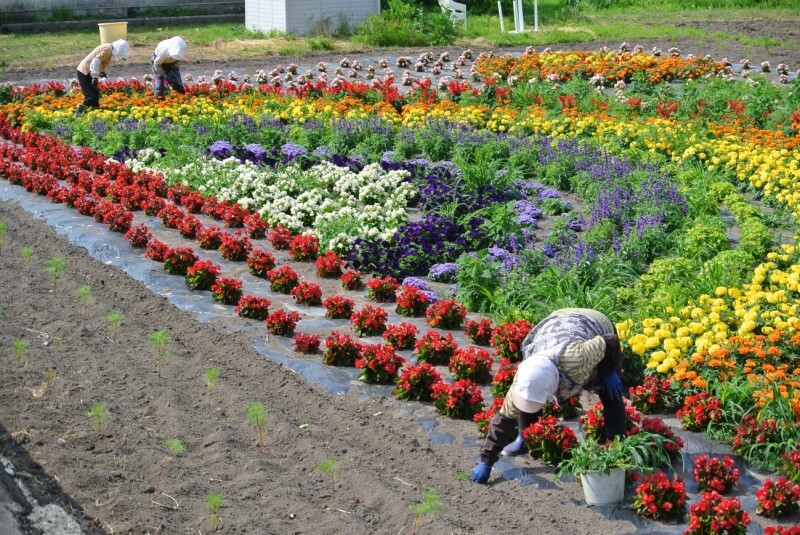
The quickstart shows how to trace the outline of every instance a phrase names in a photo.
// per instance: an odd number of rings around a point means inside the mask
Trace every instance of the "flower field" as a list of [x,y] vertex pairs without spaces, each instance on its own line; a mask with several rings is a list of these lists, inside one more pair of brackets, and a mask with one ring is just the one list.
[[[394,385],[394,397],[431,404],[440,415],[486,424],[513,377],[521,340],[529,328],[556,307],[595,307],[614,319],[623,342],[625,375],[632,403],[641,411],[676,409],[685,429],[708,434],[757,467],[800,481],[796,458],[800,445],[800,255],[796,244],[800,206],[800,83],[785,65],[759,73],[728,62],[622,45],[618,51],[577,52],[529,51],[518,57],[465,53],[453,62],[454,79],[425,78],[437,68],[432,54],[419,56],[414,80],[340,64],[336,78],[285,67],[237,81],[218,76],[187,82],[187,93],[154,102],[149,84],[135,79],[101,82],[103,108],[73,118],[81,94],[57,83],[0,91],[0,177],[105,225],[170,274],[186,278],[187,287],[262,325],[263,332],[287,339],[297,354],[328,366],[350,367],[362,382]],[[308,321],[325,317],[335,329]]]

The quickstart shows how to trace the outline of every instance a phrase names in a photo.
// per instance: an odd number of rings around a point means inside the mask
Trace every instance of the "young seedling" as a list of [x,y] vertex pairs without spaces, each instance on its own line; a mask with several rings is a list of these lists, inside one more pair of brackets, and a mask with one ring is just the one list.
[[215,368],[208,368],[204,370],[203,375],[206,380],[207,389],[208,393],[208,407],[211,408],[212,391],[216,383],[218,375],[218,370]]
[[209,511],[210,516],[209,517],[212,531],[215,531],[218,518],[218,512],[223,507],[225,498],[223,494],[212,491],[205,497],[205,503]]
[[156,492],[160,491],[160,483],[166,464],[175,458],[186,452],[187,448],[184,442],[179,439],[175,439],[173,440],[165,440],[164,445],[168,451],[167,455],[161,460],[155,486],[155,490]]
[[12,347],[13,353],[15,358],[16,366],[19,368],[21,365],[22,358],[28,345],[24,340],[19,339],[13,342]]
[[335,498],[335,473],[340,463],[337,459],[333,458],[328,458],[321,462],[317,465],[316,469],[324,475],[329,475],[331,480],[332,494]]
[[26,272],[27,274],[30,270],[31,258],[34,251],[34,248],[30,246],[23,246],[21,252]]
[[169,337],[166,330],[159,330],[150,335],[149,340],[155,349],[157,354],[156,361],[156,368],[159,378],[161,377],[161,371],[164,361],[168,356],[168,350],[167,345],[169,341]]
[[48,260],[45,272],[49,274],[54,286],[54,293],[57,288],[57,283],[59,278],[64,272],[66,268],[65,265],[65,260],[62,258],[53,257]]
[[116,342],[117,336],[119,332],[121,324],[125,316],[119,311],[113,311],[106,318],[111,335],[112,341]]
[[49,366],[43,373],[43,375],[46,387],[49,389],[51,386],[57,375],[55,367]]
[[83,317],[86,318],[88,314],[88,308],[91,295],[91,287],[88,285],[82,285],[76,292],[76,296],[80,299],[82,308]]
[[420,518],[424,515],[433,519],[437,513],[443,511],[442,505],[437,493],[433,488],[422,494],[422,501],[411,505],[410,507],[414,513],[413,528],[413,535],[416,535]]
[[7,229],[7,223],[4,221],[0,220],[0,252],[2,252],[2,246],[4,241],[5,233]]
[[98,437],[100,435],[105,425],[105,421],[109,414],[107,403],[101,402],[90,407],[85,414],[92,422],[92,424],[97,432]]
[[265,407],[260,403],[251,403],[247,408],[246,413],[248,418],[253,426],[257,428],[258,432],[258,442],[260,455],[264,453],[264,428],[267,422],[268,416]]

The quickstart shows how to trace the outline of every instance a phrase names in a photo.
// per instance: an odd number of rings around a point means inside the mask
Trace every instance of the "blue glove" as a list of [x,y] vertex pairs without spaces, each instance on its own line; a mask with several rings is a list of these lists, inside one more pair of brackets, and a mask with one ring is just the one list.
[[488,480],[490,476],[491,472],[491,466],[485,462],[482,461],[472,469],[471,474],[471,478],[472,482],[481,484],[485,484]]
[[614,400],[622,399],[623,393],[623,385],[621,379],[616,371],[610,371],[605,373],[602,380],[602,389],[605,395]]

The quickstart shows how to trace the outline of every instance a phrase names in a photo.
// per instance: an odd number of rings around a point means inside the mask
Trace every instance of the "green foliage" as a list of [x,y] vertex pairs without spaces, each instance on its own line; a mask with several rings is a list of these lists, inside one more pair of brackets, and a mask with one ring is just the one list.
[[708,259],[729,248],[729,242],[726,233],[726,229],[719,216],[705,216],[695,220],[691,226],[682,232],[678,243],[682,256],[703,261]]
[[209,408],[211,405],[211,399],[212,391],[216,383],[218,376],[218,370],[212,367],[204,370],[203,375],[206,380],[206,382],[208,393],[208,402]]
[[168,356],[168,350],[169,336],[166,330],[159,330],[152,333],[149,337],[149,341],[156,351],[156,370],[160,378],[163,364]]
[[412,0],[389,0],[387,9],[378,14],[370,15],[364,23],[357,30],[354,40],[373,46],[419,46],[452,44],[457,36],[457,31],[447,15],[437,8],[432,12],[426,12]]
[[337,459],[333,458],[329,458],[320,462],[316,467],[317,470],[324,475],[329,475],[331,480],[332,495],[335,495],[335,473],[339,467],[340,463]]
[[7,223],[4,221],[0,220],[0,252],[2,252],[2,248],[6,231],[7,229]]
[[90,407],[85,413],[87,417],[91,420],[93,426],[99,435],[102,431],[105,425],[105,421],[109,415],[108,405],[104,402],[101,402]]
[[111,337],[112,341],[116,341],[116,338],[119,332],[120,327],[123,320],[125,316],[119,311],[112,311],[106,318],[107,323],[112,335]]
[[458,301],[472,311],[488,312],[494,295],[502,283],[502,279],[499,267],[491,261],[486,251],[482,251],[474,255],[462,255],[458,261],[460,270],[457,277]]
[[414,512],[413,529],[413,533],[416,533],[421,515],[422,516],[427,516],[430,518],[434,518],[439,513],[443,511],[443,507],[440,499],[435,489],[431,489],[423,493],[421,501],[410,505],[409,508]]
[[45,268],[45,272],[50,275],[51,280],[54,286],[54,291],[55,291],[58,280],[61,275],[65,272],[66,268],[65,259],[61,258],[54,257],[49,259]]
[[212,531],[216,529],[216,523],[218,519],[218,514],[220,510],[224,505],[225,497],[223,494],[212,491],[206,496],[204,501],[209,513],[209,518]]
[[[31,260],[32,255],[34,251],[34,248],[30,246],[23,246],[21,250],[21,254],[23,258],[23,262],[25,267],[26,272],[29,272],[30,268]],[[0,237],[0,243],[2,240]]]
[[164,445],[172,456],[179,456],[187,451],[187,446],[182,440],[178,439],[168,439],[164,441]]
[[18,339],[12,343],[12,349],[17,367],[20,367],[22,357],[24,353],[28,346],[27,342],[21,339]]
[[83,314],[84,318],[86,317],[88,312],[88,308],[91,296],[91,287],[88,285],[83,285],[77,290],[75,295],[80,299]]
[[568,473],[579,476],[589,471],[608,473],[614,468],[650,470],[671,465],[670,455],[666,445],[670,440],[661,435],[646,431],[640,431],[639,433],[621,438],[617,437],[609,444],[605,445],[587,437],[575,447],[570,450],[570,457],[559,463],[559,470],[557,476]]
[[259,450],[262,455],[264,452],[264,428],[268,419],[268,415],[264,406],[260,403],[251,403],[246,410],[246,414],[252,425],[257,428],[259,434],[258,439]]

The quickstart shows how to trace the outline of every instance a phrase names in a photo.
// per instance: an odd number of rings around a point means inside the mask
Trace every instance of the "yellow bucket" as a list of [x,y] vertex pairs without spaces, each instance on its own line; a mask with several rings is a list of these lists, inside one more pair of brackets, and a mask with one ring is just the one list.
[[126,39],[127,35],[127,22],[113,22],[109,23],[98,23],[100,35],[101,44],[113,43],[115,41],[119,39]]

